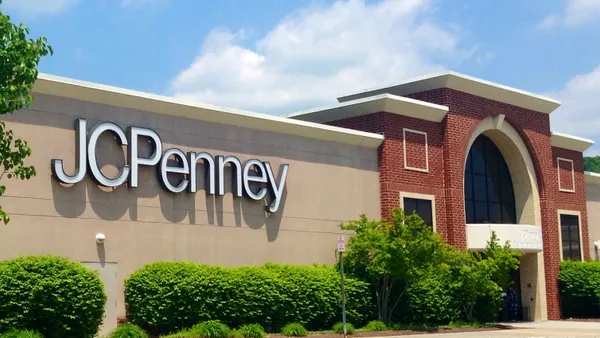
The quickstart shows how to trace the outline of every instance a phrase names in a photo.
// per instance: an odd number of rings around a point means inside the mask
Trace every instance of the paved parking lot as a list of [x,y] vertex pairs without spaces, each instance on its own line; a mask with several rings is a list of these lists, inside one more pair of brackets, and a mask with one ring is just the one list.
[[600,323],[578,322],[550,321],[526,323],[513,323],[507,324],[517,329],[492,331],[486,332],[455,333],[443,334],[434,334],[420,335],[415,337],[440,338],[547,338],[567,338],[590,337],[600,338]]

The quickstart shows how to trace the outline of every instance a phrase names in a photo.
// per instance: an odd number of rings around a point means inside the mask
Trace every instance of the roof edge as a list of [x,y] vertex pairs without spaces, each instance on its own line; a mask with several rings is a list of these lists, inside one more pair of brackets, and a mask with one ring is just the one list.
[[362,116],[380,112],[386,112],[434,122],[441,122],[448,112],[449,108],[445,106],[423,101],[391,94],[387,93],[376,95],[344,102],[338,104],[290,113],[287,117],[297,119],[322,123],[330,122],[352,117]]
[[552,131],[551,134],[551,145],[554,147],[576,151],[584,153],[583,152],[589,148],[595,143],[593,140],[580,137]]
[[377,148],[383,141],[382,135],[298,120],[277,116],[221,107],[215,105],[205,104],[154,94],[73,79],[48,74],[40,73],[31,92],[35,93],[61,97],[162,114],[196,119],[211,122],[232,125],[254,129],[298,136],[371,148]]
[[396,95],[408,95],[424,91],[442,88],[448,88],[493,100],[548,114],[554,111],[561,105],[560,101],[544,96],[482,79],[459,73],[454,71],[446,70],[447,71],[438,72],[405,80],[397,84],[378,87],[358,92],[343,95],[338,97],[338,101],[342,102],[362,97],[379,94],[386,91],[393,91],[402,93]]

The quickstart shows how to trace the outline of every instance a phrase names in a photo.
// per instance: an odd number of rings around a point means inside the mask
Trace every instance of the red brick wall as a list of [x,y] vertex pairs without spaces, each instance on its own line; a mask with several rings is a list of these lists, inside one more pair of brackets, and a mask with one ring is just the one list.
[[[336,121],[330,124],[338,126],[370,132],[384,132],[385,138],[379,151],[380,171],[380,182],[382,217],[388,217],[392,208],[400,206],[399,196],[401,191],[434,195],[436,206],[436,223],[437,229],[445,238],[447,233],[446,226],[445,212],[446,206],[444,188],[444,169],[442,145],[443,141],[443,128],[441,124],[388,113],[377,113],[368,115]],[[404,169],[404,159],[403,128],[427,132],[429,172],[424,172]],[[412,155],[408,154],[411,160],[421,157],[418,142],[412,146],[415,151]]]
[[[527,146],[533,161],[538,181],[541,209],[548,310],[549,319],[560,319],[557,278],[560,261],[557,209],[581,210],[584,251],[587,258],[588,254],[585,185],[581,153],[552,148],[549,115],[533,111],[449,89],[444,88],[411,95],[415,99],[448,106],[450,112],[440,124],[383,112],[334,122],[329,124],[370,132],[384,132],[385,139],[380,149],[380,175],[382,216],[386,218],[391,208],[399,206],[399,192],[404,191],[435,195],[437,228],[449,243],[462,248],[466,248],[466,235],[463,182],[468,143],[472,134],[480,121],[487,117],[504,113],[506,122],[511,124],[519,133]],[[428,132],[429,173],[411,171],[404,168],[402,128],[408,128]],[[558,188],[558,172],[556,160],[558,156],[574,160],[575,176],[575,193],[560,192]]]
[[[556,198],[556,209],[575,211],[581,212],[581,218],[580,222],[583,246],[583,255],[585,259],[589,259],[589,236],[587,220],[587,202],[585,176],[583,166],[583,153],[554,147],[552,147],[554,160],[553,165],[556,171],[558,163],[557,158],[561,158],[568,159],[573,161],[574,175],[574,192],[569,192],[557,191]],[[566,164],[561,161],[561,167],[568,165],[570,170],[570,164]],[[571,178],[571,172],[569,169],[567,177]],[[564,183],[561,187],[565,188]],[[558,188],[558,182],[556,184]]]

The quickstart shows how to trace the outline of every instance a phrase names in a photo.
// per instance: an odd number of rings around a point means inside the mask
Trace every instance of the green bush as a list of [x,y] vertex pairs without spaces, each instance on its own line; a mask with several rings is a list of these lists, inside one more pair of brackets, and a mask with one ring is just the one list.
[[600,317],[600,261],[586,261],[582,262],[570,261],[563,261],[560,266],[559,279],[559,289],[563,311],[563,316],[567,318],[571,317],[588,318],[596,318]]
[[370,321],[365,327],[366,330],[371,332],[376,331],[383,331],[387,330],[387,326],[384,322],[377,320],[372,320],[374,321]]
[[27,330],[21,330],[13,329],[1,335],[0,334],[0,338],[44,338],[42,335],[35,331]]
[[292,323],[288,324],[282,328],[281,333],[283,336],[294,337],[302,337],[306,336],[310,333],[309,332],[302,324],[298,323]]
[[64,258],[51,256],[26,256],[0,262],[0,332],[4,332],[13,328],[21,328],[37,331],[47,338],[81,337],[86,338],[95,336],[102,321],[106,299],[103,284],[96,271],[88,268],[78,262],[74,262]]
[[215,320],[209,320],[211,321],[206,321],[198,324],[192,327],[190,331],[196,334],[200,337],[207,338],[227,338],[230,333],[230,329],[227,325]]
[[[343,334],[343,323],[341,322],[337,322],[339,323],[334,324],[333,329],[334,332],[339,334]],[[350,335],[354,334],[355,330],[354,326],[350,323],[347,322],[346,325],[346,332],[349,336]]]
[[424,276],[409,287],[406,294],[405,305],[404,322],[416,324],[430,324],[435,325],[446,324],[454,320],[460,319],[460,311],[457,307],[451,288],[451,275],[446,271],[441,270]]
[[240,327],[236,332],[238,334],[245,338],[264,338],[265,336],[265,332],[262,326],[258,324],[248,324]]
[[142,329],[138,326],[133,324],[128,323],[120,326],[113,330],[109,336],[109,338],[148,338],[148,334]]
[[[340,275],[334,268],[329,266],[303,266],[268,264],[261,266],[230,268],[203,265],[190,262],[157,262],[145,266],[131,275],[125,282],[127,314],[129,320],[155,334],[178,331],[200,321],[216,319],[234,328],[249,323],[257,323],[270,332],[277,332],[286,324],[292,322],[302,322],[311,330],[330,328],[340,314]],[[372,308],[371,294],[366,283],[350,278],[345,278],[347,298],[347,318],[356,323],[362,323],[369,319],[366,311]]]

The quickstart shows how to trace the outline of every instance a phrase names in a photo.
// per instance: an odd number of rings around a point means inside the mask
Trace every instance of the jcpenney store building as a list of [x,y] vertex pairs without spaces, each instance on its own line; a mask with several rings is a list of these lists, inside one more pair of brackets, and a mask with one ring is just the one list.
[[0,229],[0,258],[42,253],[66,255],[101,271],[108,295],[105,330],[115,326],[119,316],[124,316],[123,279],[144,264],[158,260],[189,260],[226,266],[261,264],[268,261],[301,264],[334,263],[339,224],[358,217],[361,212],[372,218],[387,216],[391,208],[400,206],[417,212],[451,244],[464,248],[483,250],[492,230],[524,253],[520,271],[514,277],[520,291],[525,320],[557,319],[560,311],[556,277],[561,259],[586,259],[594,250],[588,229],[586,187],[597,185],[600,179],[582,170],[582,152],[592,145],[591,141],[551,131],[549,116],[560,104],[554,100],[448,71],[404,82],[398,85],[340,97],[339,104],[280,117],[238,111],[41,74],[34,88],[35,100],[31,107],[6,118],[17,136],[28,141],[34,152],[28,162],[36,166],[38,176],[28,181],[7,181],[7,193],[0,201],[13,220]]

